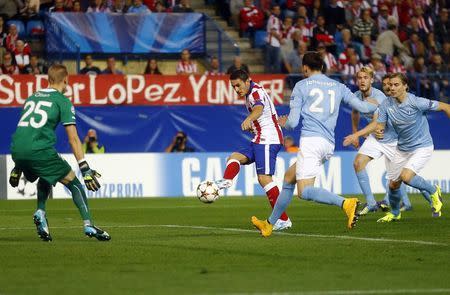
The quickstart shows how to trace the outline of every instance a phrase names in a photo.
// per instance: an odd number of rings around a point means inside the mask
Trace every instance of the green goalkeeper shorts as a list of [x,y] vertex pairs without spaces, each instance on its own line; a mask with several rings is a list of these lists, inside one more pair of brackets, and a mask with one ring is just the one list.
[[59,181],[65,177],[72,169],[68,163],[63,159],[60,156],[55,150],[44,150],[35,152],[24,158],[23,155],[19,156],[12,153],[12,157],[15,163],[16,167],[22,170],[27,180],[34,182],[38,178],[40,178],[52,185],[54,185]]

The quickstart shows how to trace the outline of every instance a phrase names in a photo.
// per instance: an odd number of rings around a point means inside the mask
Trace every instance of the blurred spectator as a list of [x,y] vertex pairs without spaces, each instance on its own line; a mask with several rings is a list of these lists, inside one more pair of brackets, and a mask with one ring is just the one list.
[[85,62],[85,66],[84,68],[80,70],[80,74],[95,75],[100,74],[101,72],[101,71],[98,67],[94,66],[93,65],[93,60],[91,55],[89,54],[87,55],[86,55],[84,60]]
[[20,10],[20,16],[24,18],[29,18],[34,16],[39,12],[40,4],[40,0],[26,0],[24,1],[23,2],[24,6]]
[[72,12],[82,12],[81,5],[80,1],[74,1],[73,4],[72,8]]
[[250,71],[247,65],[243,63],[242,62],[240,56],[235,56],[233,60],[233,65],[230,66],[227,70],[226,74],[230,74],[234,72],[236,70],[243,70],[249,74],[250,74]]
[[158,1],[154,0],[143,0],[143,4],[152,12],[156,10],[156,2]]
[[11,53],[6,51],[3,57],[3,63],[1,67],[2,68],[2,72],[3,74],[12,75],[19,74],[19,68],[15,65],[13,61],[13,57]]
[[442,48],[441,44],[435,40],[435,34],[432,32],[431,32],[427,35],[426,42],[426,46],[428,49],[428,56],[430,57],[441,52]]
[[425,19],[422,7],[418,6],[416,6],[414,12],[414,14],[417,18],[418,23],[420,28],[423,29],[426,34],[428,34],[433,29],[433,25],[431,19],[427,17]]
[[311,23],[309,19],[307,8],[303,5],[299,5],[297,9],[296,17],[297,19],[302,18],[304,19],[304,24],[309,25]]
[[427,35],[425,31],[421,28],[420,29],[417,17],[413,16],[410,21],[406,29],[407,37],[411,36],[411,34],[416,33],[419,37],[421,40],[425,40],[426,35]]
[[368,66],[372,68],[374,72],[374,79],[375,87],[379,89],[382,81],[382,79],[387,73],[387,71],[384,63],[382,62],[381,57],[379,54],[374,53],[371,57],[371,60]]
[[181,59],[178,63],[176,69],[177,74],[187,75],[194,74],[198,74],[197,64],[196,62],[191,60],[190,56],[191,56],[189,51],[188,49],[184,49],[181,54]]
[[365,64],[369,63],[370,60],[374,51],[374,45],[373,43],[370,35],[363,35],[362,38],[362,45],[360,48],[361,61]]
[[1,14],[5,15],[7,19],[14,17],[18,12],[20,7],[16,1],[14,0],[2,0],[4,1],[0,1],[0,10]]
[[35,55],[31,55],[30,58],[30,63],[23,69],[22,73],[27,74],[37,75],[40,74],[47,74],[47,68],[41,63],[39,61],[38,57]]
[[339,67],[342,69],[344,65],[346,65],[349,61],[351,55],[356,55],[359,61],[359,56],[358,56],[354,47],[352,46],[347,46],[346,50],[339,55],[338,60]]
[[112,13],[123,13],[127,12],[124,1],[122,0],[114,0],[114,2],[110,10],[111,10]]
[[333,74],[337,72],[338,70],[338,66],[337,62],[335,58],[331,53],[327,52],[327,50],[324,44],[323,43],[319,43],[317,50],[322,56],[324,62],[325,70],[324,68],[325,73],[329,74]]
[[230,1],[228,0],[216,0],[215,3],[215,9],[216,15],[220,15],[227,23],[228,26],[232,26],[233,25],[231,17],[232,16],[230,8]]
[[144,73],[144,74],[153,75],[162,75],[162,74],[159,69],[157,62],[157,60],[153,58],[152,58],[148,60],[147,63]]
[[432,86],[433,92],[433,98],[438,100],[443,96],[449,96],[450,89],[449,88],[449,82],[447,73],[449,69],[443,62],[442,58],[438,53],[432,56],[430,67],[429,65],[428,69],[428,73],[431,74],[430,78]]
[[329,33],[325,26],[326,24],[325,19],[322,15],[318,15],[317,20],[316,27],[314,27],[313,32],[313,37],[311,41],[311,46],[312,48],[316,48],[318,44],[318,43],[323,42],[325,46],[329,47],[333,45],[334,45],[334,40],[333,36],[329,34]]
[[356,73],[364,66],[361,62],[360,63],[356,54],[352,53],[349,57],[349,61],[343,66],[341,74],[342,74],[342,79],[345,84],[351,89],[349,90],[355,91],[357,90],[356,81],[355,82]]
[[88,14],[89,12],[100,13],[109,13],[110,11],[106,4],[105,4],[103,0],[91,0],[91,4],[87,10]]
[[155,7],[155,12],[158,13],[162,13],[166,12],[166,8],[162,2],[161,1],[157,1]]
[[234,27],[239,28],[240,26],[240,19],[239,21],[240,16],[240,12],[241,10],[244,6],[244,1],[242,0],[229,0],[229,4],[231,15],[231,19],[234,26]]
[[5,40],[5,48],[10,51],[14,51],[16,43],[19,37],[17,28],[15,24],[10,24],[9,27],[8,33]]
[[1,14],[0,17],[0,46],[3,46],[5,41],[8,34],[6,31],[5,22],[4,18]]
[[107,60],[107,66],[102,72],[102,74],[109,74],[122,75],[123,73],[122,71],[118,70],[117,70],[116,66],[116,62],[114,57],[108,57]]
[[435,23],[435,29],[434,31],[436,35],[438,40],[440,43],[449,42],[450,40],[450,24],[448,14],[448,9],[446,8],[442,8],[439,13],[439,18]]
[[391,64],[388,71],[390,73],[401,73],[405,74],[406,72],[406,70],[404,66],[402,65],[401,60],[399,56],[396,55],[392,57],[392,59]]
[[19,68],[19,71],[22,71],[30,62],[30,57],[31,51],[28,45],[21,40],[17,40],[14,52],[14,59],[16,64]]
[[179,131],[173,139],[171,143],[165,150],[166,153],[179,152],[194,152],[193,148],[187,146],[187,141],[188,137],[187,136],[184,132],[180,131]]
[[448,66],[450,65],[450,42],[445,42],[442,47],[442,58],[444,63]]
[[306,18],[299,16],[296,22],[296,27],[295,25],[296,30],[300,32],[301,40],[308,44],[309,44],[312,37],[312,32],[310,27],[306,24],[305,19]]
[[307,51],[307,45],[305,42],[301,41],[298,45],[297,49],[295,49],[288,55],[286,60],[284,62],[286,68],[289,74],[295,74],[302,73],[302,62],[303,56]]
[[427,68],[425,64],[425,60],[423,56],[416,58],[413,63],[413,67],[411,73],[411,90],[412,90],[417,93],[421,93],[421,96],[428,97],[430,97],[430,80],[424,75],[427,75]]
[[295,143],[293,137],[289,136],[285,136],[284,139],[284,144],[283,144],[286,151],[286,152],[291,153],[297,153],[299,149],[299,147],[295,145]]
[[389,10],[387,5],[383,4],[380,8],[378,17],[377,18],[377,24],[378,32],[380,32],[380,33],[386,30],[387,30],[388,25],[387,20],[389,16]]
[[105,153],[105,148],[104,146],[99,144],[97,135],[96,130],[92,129],[89,129],[87,134],[84,139],[83,145],[82,145],[84,153],[86,154],[88,153],[101,154]]
[[173,8],[173,12],[176,13],[191,13],[195,11],[190,7],[190,3],[189,0],[180,0],[180,2],[179,4],[174,6]]
[[281,53],[282,29],[282,25],[280,17],[281,13],[280,5],[274,5],[271,10],[271,14],[268,20],[267,25],[267,35],[265,53],[265,73],[281,73]]
[[376,41],[375,49],[376,53],[380,54],[384,60],[387,56],[389,57],[393,56],[395,50],[406,51],[406,49],[400,41],[397,35],[397,21],[394,17],[390,16],[388,19],[388,29],[380,34],[379,35]]
[[322,6],[321,0],[314,0],[312,6],[309,10],[308,12],[309,18],[313,23],[315,19],[317,23],[317,18],[324,15],[324,10]]
[[418,34],[416,33],[412,33],[409,39],[403,43],[404,47],[406,48],[407,52],[411,57],[415,58],[419,56],[425,56],[426,52],[426,49],[424,44],[419,38]]
[[254,42],[254,38],[256,30],[261,29],[264,24],[264,15],[262,11],[252,4],[252,0],[244,0],[244,7],[240,11],[239,23],[240,31],[240,37],[250,37],[252,43]]
[[345,24],[346,21],[345,16],[345,11],[343,7],[341,7],[337,4],[337,0],[330,0],[328,5],[325,10],[325,17],[327,21],[328,25],[328,29],[331,34],[335,33],[337,28],[342,29]]
[[285,17],[282,27],[282,32],[281,47],[280,45],[281,51],[281,60],[284,62],[287,58],[289,54],[293,51],[294,47],[294,42],[293,38],[296,33],[296,29],[293,25],[293,19],[290,17]]
[[376,37],[377,29],[377,27],[375,23],[371,17],[369,9],[365,9],[362,13],[361,18],[357,20],[354,24],[352,28],[354,40],[360,42],[362,42],[362,36],[365,35],[370,35],[372,39]]
[[338,57],[339,57],[341,53],[345,52],[346,48],[350,46],[350,47],[354,45],[354,43],[352,40],[351,31],[348,29],[344,29],[339,33],[341,33],[341,37],[339,41],[336,42],[337,52],[336,52]]
[[57,12],[65,12],[64,1],[65,0],[55,0],[54,5],[55,6],[50,7],[49,10],[50,13]]
[[356,20],[360,18],[361,12],[361,2],[358,0],[352,0],[349,8],[345,10],[346,14],[345,16],[346,18],[346,22],[348,27],[352,27]]
[[224,74],[220,71],[220,64],[219,60],[216,56],[212,56],[210,61],[209,68],[210,69],[205,72],[205,75],[220,75]]

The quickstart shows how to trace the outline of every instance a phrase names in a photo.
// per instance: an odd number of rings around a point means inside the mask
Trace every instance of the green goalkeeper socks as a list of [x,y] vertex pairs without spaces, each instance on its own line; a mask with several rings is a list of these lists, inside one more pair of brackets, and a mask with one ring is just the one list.
[[81,216],[84,221],[89,221],[90,223],[91,218],[89,210],[87,201],[87,197],[83,187],[78,179],[79,178],[74,178],[70,183],[65,186],[71,191],[73,201],[79,210]]
[[47,182],[41,179],[40,178],[37,184],[37,209],[41,209],[41,210],[45,211],[46,206],[46,202],[49,196],[51,189],[51,185]]

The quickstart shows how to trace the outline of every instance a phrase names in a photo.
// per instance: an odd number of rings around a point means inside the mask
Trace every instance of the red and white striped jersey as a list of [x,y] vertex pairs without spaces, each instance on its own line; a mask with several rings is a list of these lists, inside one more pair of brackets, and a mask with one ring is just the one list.
[[252,124],[253,131],[255,135],[251,142],[259,144],[283,144],[283,137],[281,128],[278,123],[278,116],[272,100],[264,89],[258,84],[251,81],[250,89],[246,97],[246,106],[249,113],[250,113],[256,105],[263,105],[263,114],[256,120]]
[[196,62],[192,61],[188,62],[185,62],[181,60],[177,63],[176,71],[178,74],[182,73],[197,74],[197,66]]

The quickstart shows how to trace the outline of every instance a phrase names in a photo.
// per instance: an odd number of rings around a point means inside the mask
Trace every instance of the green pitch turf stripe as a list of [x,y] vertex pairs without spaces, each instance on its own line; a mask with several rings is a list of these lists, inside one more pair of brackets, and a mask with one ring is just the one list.
[[450,289],[386,289],[382,290],[342,290],[322,291],[300,292],[286,292],[276,293],[278,292],[272,293],[233,293],[228,295],[290,295],[341,295],[364,294],[362,295],[371,294],[427,294],[450,293]]
[[[413,244],[424,245],[448,246],[448,244],[443,243],[419,240],[405,240],[397,239],[375,238],[340,235],[332,235],[310,234],[279,232],[274,232],[274,235],[278,235],[298,237],[304,237],[326,239],[333,239],[354,240],[374,242],[395,243]],[[231,228],[209,227],[205,226],[183,225],[157,225],[144,224],[140,225],[104,225],[103,228],[151,228],[156,227],[173,228],[177,229],[182,228],[217,231],[236,232],[257,234],[255,230],[235,228]],[[0,231],[17,230],[27,230],[34,229],[34,227],[7,227],[1,228],[0,226]],[[55,226],[50,229],[76,229],[81,228],[78,226]]]

